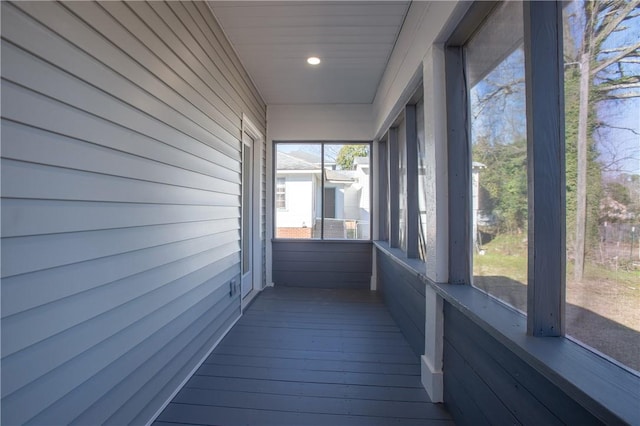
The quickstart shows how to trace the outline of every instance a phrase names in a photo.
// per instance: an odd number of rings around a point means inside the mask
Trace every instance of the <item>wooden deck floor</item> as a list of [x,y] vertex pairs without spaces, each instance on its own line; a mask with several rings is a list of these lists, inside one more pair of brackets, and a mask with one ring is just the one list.
[[413,353],[379,297],[370,291],[290,288],[268,288],[260,294],[241,319],[157,419],[156,426],[174,424],[223,425],[434,425],[454,424],[441,404],[431,404],[420,382],[419,358]]

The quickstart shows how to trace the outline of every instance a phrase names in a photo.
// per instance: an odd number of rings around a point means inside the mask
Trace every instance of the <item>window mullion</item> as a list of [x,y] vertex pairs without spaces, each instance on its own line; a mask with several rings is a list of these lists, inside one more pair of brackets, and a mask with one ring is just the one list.
[[470,212],[471,206],[471,161],[468,113],[469,109],[464,64],[463,48],[458,46],[447,47],[445,52],[446,64],[447,115],[448,138],[449,218],[449,283],[454,284],[470,284],[472,255]]
[[407,255],[408,258],[419,258],[419,253],[418,246],[419,224],[418,181],[419,177],[418,168],[418,161],[416,115],[416,105],[406,105],[405,110],[406,142],[406,169],[407,181],[406,185],[407,197],[407,223],[406,227]]
[[325,146],[323,142],[321,145],[321,171],[320,175],[321,185],[321,205],[319,210],[321,217],[321,228],[320,239],[324,241],[324,233],[325,213],[324,215],[325,209]]
[[562,2],[533,2],[524,2],[524,36],[527,126],[528,190],[529,197],[528,218],[528,291],[527,297],[528,333],[535,336],[560,336],[564,334],[565,282],[566,261],[565,256],[565,177],[563,63],[562,38],[563,31],[562,14]]
[[379,235],[379,240],[388,240],[388,196],[389,192],[388,181],[388,141],[379,142],[378,170],[379,182],[379,200],[377,212],[378,213]]

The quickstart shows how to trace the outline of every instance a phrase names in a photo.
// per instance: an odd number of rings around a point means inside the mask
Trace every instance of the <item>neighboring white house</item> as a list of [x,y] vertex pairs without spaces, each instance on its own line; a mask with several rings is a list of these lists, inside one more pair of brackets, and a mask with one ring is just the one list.
[[317,201],[321,198],[314,196],[321,186],[321,164],[319,158],[317,164],[301,157],[300,153],[287,153],[278,151],[277,158],[277,170],[275,187],[276,226],[277,232],[275,237],[288,238],[311,238],[317,212]]
[[478,250],[478,226],[479,204],[479,186],[480,170],[487,168],[484,164],[477,162],[473,162],[472,166],[472,229],[473,247]]
[[[319,158],[314,158],[313,154],[298,151],[286,153],[278,150],[275,189],[276,220],[277,238],[320,238],[322,215],[325,219],[324,230],[324,238],[368,239],[370,235],[370,207],[369,194],[370,190],[369,161],[368,157],[358,157],[354,159],[355,170],[335,170],[335,164],[325,164],[324,173]],[[324,176],[324,207],[322,207],[322,180]]]

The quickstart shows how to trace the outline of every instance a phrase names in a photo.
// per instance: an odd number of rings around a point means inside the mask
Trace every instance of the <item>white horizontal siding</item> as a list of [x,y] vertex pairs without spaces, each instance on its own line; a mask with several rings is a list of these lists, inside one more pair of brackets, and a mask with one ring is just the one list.
[[265,105],[210,12],[203,3],[176,3],[2,2],[2,301],[2,423],[62,424],[139,423],[147,421],[241,312],[238,293],[230,297],[229,282],[240,278],[240,250],[241,118],[246,113],[264,134]]

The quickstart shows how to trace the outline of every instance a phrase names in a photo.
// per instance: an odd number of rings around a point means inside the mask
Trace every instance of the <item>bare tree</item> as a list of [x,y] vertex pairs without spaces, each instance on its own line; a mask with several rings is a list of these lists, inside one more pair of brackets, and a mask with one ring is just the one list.
[[628,44],[606,49],[607,42],[614,34],[629,30],[625,25],[630,20],[638,16],[640,0],[583,1],[583,13],[584,25],[578,61],[580,68],[578,134],[577,147],[577,163],[575,253],[574,279],[578,281],[582,280],[584,272],[585,245],[587,207],[587,189],[589,113],[592,102],[627,99],[640,96],[640,75],[629,74],[630,67],[623,65],[640,63],[640,42],[637,38]]

